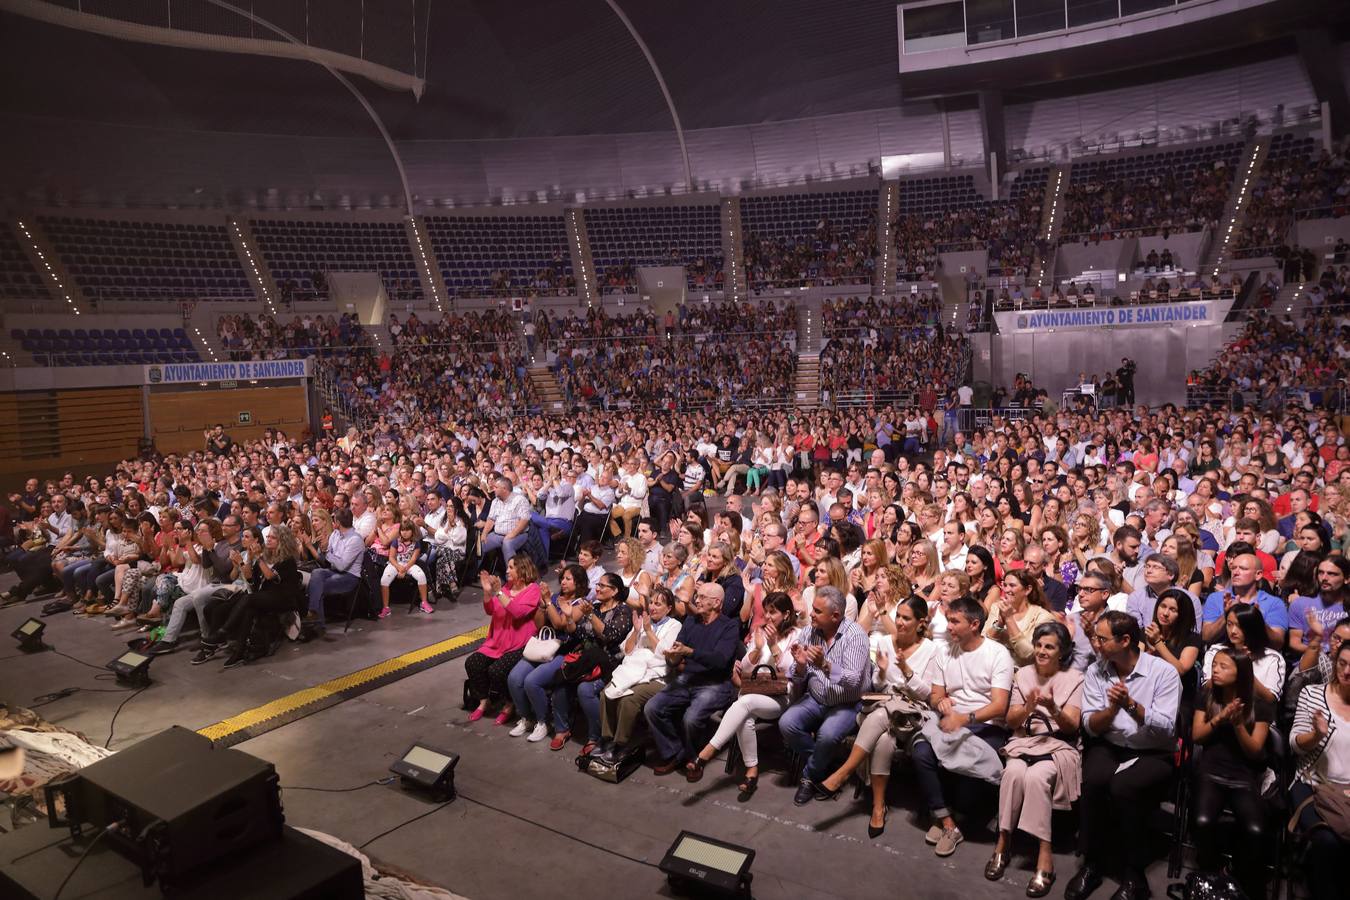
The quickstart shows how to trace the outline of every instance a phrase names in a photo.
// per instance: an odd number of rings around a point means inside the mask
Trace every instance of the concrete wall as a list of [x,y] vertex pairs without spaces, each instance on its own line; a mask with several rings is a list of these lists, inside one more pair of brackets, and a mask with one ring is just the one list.
[[1201,259],[1206,232],[1192,232],[1194,233],[1174,234],[1165,238],[1159,235],[1137,239],[1137,248],[1134,261],[1141,264],[1151,250],[1156,250],[1160,255],[1165,248],[1171,249],[1177,267],[1187,271],[1193,271],[1197,269]]
[[1205,366],[1223,346],[1223,327],[1218,324],[1175,328],[1106,328],[1086,330],[1058,330],[1052,333],[995,335],[991,339],[986,363],[976,342],[976,373],[988,372],[988,381],[1010,387],[1017,373],[1028,373],[1037,387],[1044,387],[1057,401],[1062,390],[1078,385],[1080,372],[1101,375],[1118,367],[1123,356],[1137,361],[1136,401],[1152,405],[1184,402],[1186,377],[1190,370]]
[[1127,271],[1137,255],[1138,239],[1130,239],[1103,241],[1099,243],[1067,243],[1060,246],[1056,255],[1054,276],[1057,280],[1075,277],[1088,270],[1104,270]]

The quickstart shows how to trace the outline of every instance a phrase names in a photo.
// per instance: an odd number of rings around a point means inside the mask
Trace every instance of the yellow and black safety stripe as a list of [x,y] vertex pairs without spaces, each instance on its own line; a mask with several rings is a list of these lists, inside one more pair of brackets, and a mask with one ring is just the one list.
[[199,729],[198,733],[209,738],[219,746],[228,747],[261,735],[314,713],[473,651],[487,637],[487,625],[424,647],[410,651],[350,673],[292,693]]

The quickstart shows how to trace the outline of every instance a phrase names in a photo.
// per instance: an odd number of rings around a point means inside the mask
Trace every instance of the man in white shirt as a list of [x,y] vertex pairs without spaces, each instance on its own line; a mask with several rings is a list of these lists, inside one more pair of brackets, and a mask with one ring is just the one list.
[[[966,728],[997,752],[1009,738],[1005,720],[1009,705],[1015,666],[1008,649],[1001,644],[981,637],[986,614],[979,602],[967,595],[951,602],[947,614],[947,646],[938,648],[938,669],[932,689],[931,704],[941,717],[939,725],[943,733],[952,734]],[[939,856],[950,856],[963,839],[945,799],[941,762],[928,740],[920,740],[913,746],[912,757],[916,777],[934,823],[925,838]],[[947,778],[961,777],[948,773]]]
[[510,479],[503,475],[498,475],[493,482],[495,495],[488,512],[488,518],[476,525],[483,533],[482,551],[483,555],[494,549],[500,549],[506,563],[512,559],[527,539],[526,532],[530,523],[531,508],[527,499],[521,494],[513,492]]
[[940,567],[943,571],[952,570],[964,571],[968,549],[966,543],[967,532],[962,524],[958,521],[953,520],[945,523],[942,532],[942,542],[939,549],[939,558]]
[[369,509],[368,503],[364,492],[358,490],[353,492],[350,499],[350,506],[353,518],[353,530],[368,544],[370,536],[374,533],[376,525],[376,517],[373,511]]

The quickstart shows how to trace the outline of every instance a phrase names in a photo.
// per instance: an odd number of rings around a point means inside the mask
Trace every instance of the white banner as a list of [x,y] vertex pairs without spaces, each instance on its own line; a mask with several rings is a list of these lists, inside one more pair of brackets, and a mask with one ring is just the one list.
[[307,358],[296,360],[260,360],[254,361],[181,363],[143,366],[145,383],[150,385],[232,381],[252,381],[303,378],[311,375],[311,360]]
[[1214,301],[1195,301],[1178,303],[1149,304],[1136,306],[1081,308],[999,312],[994,313],[1000,333],[1041,333],[1059,329],[1089,329],[1105,327],[1151,327],[1219,324]]

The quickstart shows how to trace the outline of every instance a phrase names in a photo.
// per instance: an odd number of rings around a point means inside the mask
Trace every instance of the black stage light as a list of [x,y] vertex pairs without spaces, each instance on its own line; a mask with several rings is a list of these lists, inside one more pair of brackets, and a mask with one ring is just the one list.
[[148,670],[153,657],[147,654],[133,650],[129,650],[104,666],[115,674],[117,682],[134,685],[147,685],[150,681]]
[[391,767],[390,771],[400,776],[401,782],[405,788],[412,787],[425,791],[437,800],[450,800],[455,797],[454,770],[460,758],[458,754],[440,749],[420,742],[414,742]]
[[704,895],[751,898],[750,884],[752,877],[749,869],[755,855],[753,850],[683,830],[668,850],[657,868],[666,873],[669,884],[676,893],[689,892]]
[[31,617],[25,621],[10,635],[19,642],[20,649],[25,652],[34,652],[48,649],[41,639],[47,624],[39,619]]

